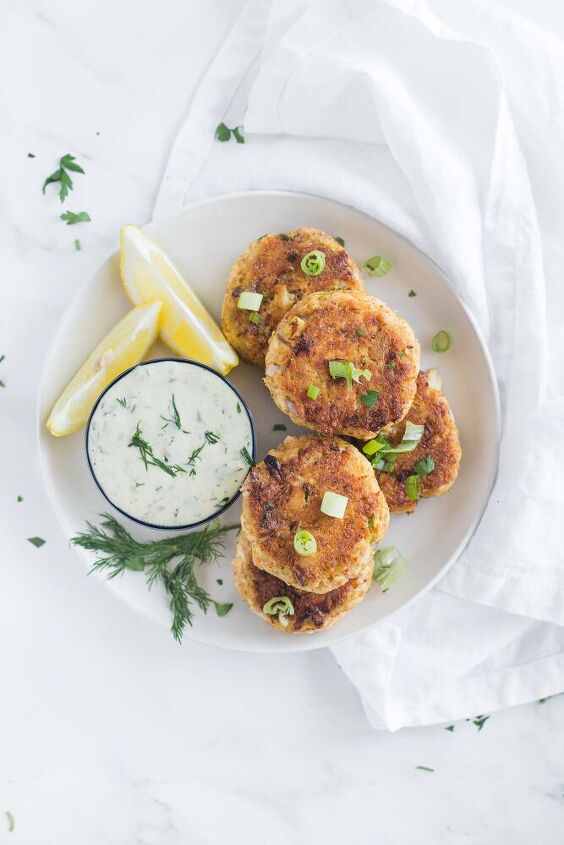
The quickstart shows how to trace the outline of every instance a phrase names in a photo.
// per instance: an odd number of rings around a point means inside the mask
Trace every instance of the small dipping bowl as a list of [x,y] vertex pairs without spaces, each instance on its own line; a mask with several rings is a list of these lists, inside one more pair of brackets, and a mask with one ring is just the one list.
[[243,397],[228,380],[207,366],[191,360],[175,358],[162,358],[141,363],[119,375],[102,393],[91,412],[86,429],[86,455],[92,477],[107,501],[122,514],[147,527],[171,530],[184,530],[203,525],[223,513],[239,496],[241,486],[256,458],[256,434],[253,418]]

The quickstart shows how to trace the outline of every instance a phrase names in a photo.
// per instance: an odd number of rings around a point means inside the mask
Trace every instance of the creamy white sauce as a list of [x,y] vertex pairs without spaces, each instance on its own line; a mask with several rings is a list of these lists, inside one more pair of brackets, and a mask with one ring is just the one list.
[[[184,526],[208,518],[235,496],[250,469],[242,454],[242,448],[252,457],[252,431],[248,416],[236,393],[220,377],[201,367],[177,361],[157,361],[137,367],[111,386],[98,405],[90,423],[88,438],[88,452],[93,474],[111,502],[132,517],[158,526]],[[148,453],[146,467],[139,446],[129,445],[138,427],[138,436],[149,444],[153,454]],[[173,470],[174,476],[150,462],[155,458]],[[175,415],[172,396],[177,410]]]

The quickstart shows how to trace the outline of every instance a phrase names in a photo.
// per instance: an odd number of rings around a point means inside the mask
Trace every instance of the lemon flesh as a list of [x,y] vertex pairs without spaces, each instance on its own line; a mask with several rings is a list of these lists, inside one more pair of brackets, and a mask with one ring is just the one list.
[[160,247],[149,239],[137,226],[129,225],[122,228],[120,234],[121,253],[120,266],[122,280],[126,293],[133,304],[137,305],[157,298],[163,302],[163,311],[160,334],[162,340],[179,355],[206,364],[222,374],[226,374],[238,364],[238,357],[223,335],[220,329],[203,305],[195,293]]
[[47,428],[55,436],[63,436],[72,433],[84,425],[97,399],[103,390],[115,377],[141,361],[158,334],[163,305],[159,300],[133,308],[96,347],[72,379],[54,405],[46,423]]

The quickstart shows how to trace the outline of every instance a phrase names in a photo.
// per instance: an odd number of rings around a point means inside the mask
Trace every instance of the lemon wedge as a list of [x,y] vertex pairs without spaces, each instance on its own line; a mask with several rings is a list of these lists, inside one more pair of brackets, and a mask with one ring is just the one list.
[[116,376],[140,362],[158,334],[163,302],[155,301],[134,308],[124,317],[96,347],[72,379],[54,405],[46,423],[47,428],[55,436],[63,436],[72,433],[84,425],[97,399],[103,390]]
[[149,239],[136,225],[126,225],[120,232],[121,255],[120,266],[123,285],[130,300],[135,305],[155,299],[163,300],[163,313],[160,334],[162,340],[179,355],[208,365],[220,373],[225,374],[238,364],[238,357],[195,293],[160,247]]

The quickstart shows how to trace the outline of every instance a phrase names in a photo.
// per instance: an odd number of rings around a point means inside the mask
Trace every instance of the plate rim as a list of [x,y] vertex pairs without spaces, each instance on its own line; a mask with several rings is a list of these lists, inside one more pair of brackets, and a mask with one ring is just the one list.
[[[486,371],[494,407],[492,429],[496,446],[501,442],[502,416],[500,395],[494,366],[484,334],[473,313],[454,288],[448,275],[436,261],[407,237],[378,218],[354,206],[321,194],[300,191],[263,189],[216,194],[186,204],[178,211],[138,226],[150,233],[153,226],[165,225],[193,209],[228,200],[262,197],[320,200],[356,213],[379,225],[420,255],[434,266],[463,311],[479,343],[486,365]],[[397,614],[407,609],[429,592],[446,574],[466,549],[476,532],[491,498],[499,467],[499,447],[495,459],[491,465],[487,488],[483,501],[457,547],[434,576],[403,604],[358,631],[335,636],[330,643],[317,643],[314,637],[301,637],[299,649],[291,647],[296,638],[286,638],[287,647],[270,647],[267,641],[259,642],[251,648],[236,643],[210,642],[198,635],[197,626],[191,628],[189,640],[211,648],[244,653],[280,654],[300,653],[332,647],[353,637],[365,635],[379,624],[392,621]],[[48,471],[46,458],[42,448],[44,429],[41,413],[47,375],[55,353],[56,338],[71,320],[74,312],[74,305],[84,293],[92,278],[100,273],[105,264],[119,254],[119,248],[107,255],[88,276],[86,281],[70,300],[56,324],[45,358],[38,385],[35,406],[36,427],[35,438],[41,476],[49,503],[67,540],[71,535],[67,521],[58,503]],[[161,627],[165,625],[145,613],[121,594],[118,599],[146,620]],[[84,568],[89,569],[83,559]]]

